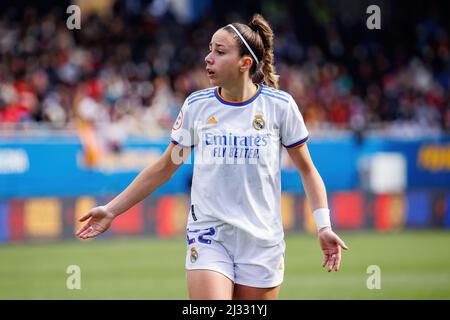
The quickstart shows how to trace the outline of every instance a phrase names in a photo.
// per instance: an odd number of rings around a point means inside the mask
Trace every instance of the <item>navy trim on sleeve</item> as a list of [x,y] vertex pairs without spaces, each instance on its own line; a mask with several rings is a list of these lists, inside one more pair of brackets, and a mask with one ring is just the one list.
[[300,145],[303,144],[309,140],[309,135],[307,136],[303,139],[299,141],[287,146],[283,144],[286,148],[292,148]]
[[177,141],[172,138],[170,139],[171,141],[174,145],[179,145],[184,148],[192,148],[196,145],[189,146],[191,147],[183,145],[177,142]]

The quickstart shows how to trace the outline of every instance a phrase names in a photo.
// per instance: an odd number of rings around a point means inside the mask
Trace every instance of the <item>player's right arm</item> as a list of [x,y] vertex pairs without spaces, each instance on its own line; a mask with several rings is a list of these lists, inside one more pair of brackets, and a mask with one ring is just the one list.
[[75,235],[81,239],[86,239],[95,237],[104,232],[109,228],[114,218],[126,211],[152,193],[171,178],[176,171],[189,156],[191,149],[182,147],[171,142],[164,153],[157,162],[148,166],[143,170],[139,174],[125,190],[118,195],[106,205],[97,207],[92,209],[80,219],[80,222],[88,221]]

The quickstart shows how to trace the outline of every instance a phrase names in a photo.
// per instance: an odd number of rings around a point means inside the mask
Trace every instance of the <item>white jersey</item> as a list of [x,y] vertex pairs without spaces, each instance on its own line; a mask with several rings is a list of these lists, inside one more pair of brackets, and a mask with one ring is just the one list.
[[284,235],[281,217],[281,191],[280,162],[282,146],[290,148],[304,144],[308,138],[308,132],[296,103],[289,93],[259,84],[257,92],[252,98],[241,102],[228,102],[220,94],[217,87],[194,92],[186,99],[172,130],[171,137],[172,143],[187,147],[195,147],[194,169],[191,193],[191,206],[188,221],[188,229],[201,229],[225,223],[235,226],[251,234],[262,243],[272,244],[281,241]]

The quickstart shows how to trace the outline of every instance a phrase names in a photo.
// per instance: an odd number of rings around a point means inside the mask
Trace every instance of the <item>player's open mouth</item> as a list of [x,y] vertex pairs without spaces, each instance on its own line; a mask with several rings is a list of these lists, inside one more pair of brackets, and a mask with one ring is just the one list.
[[214,76],[215,74],[215,72],[211,71],[213,70],[207,69],[206,69],[208,77]]

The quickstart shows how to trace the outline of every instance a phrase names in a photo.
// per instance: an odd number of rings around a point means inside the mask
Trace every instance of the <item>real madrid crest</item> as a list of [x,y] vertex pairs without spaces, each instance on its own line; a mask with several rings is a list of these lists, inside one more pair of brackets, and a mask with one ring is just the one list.
[[197,261],[198,257],[198,253],[195,248],[196,247],[191,247],[190,261],[193,263],[195,263]]
[[264,120],[262,115],[255,115],[255,119],[253,121],[253,126],[256,130],[260,130],[265,128],[265,120]]

